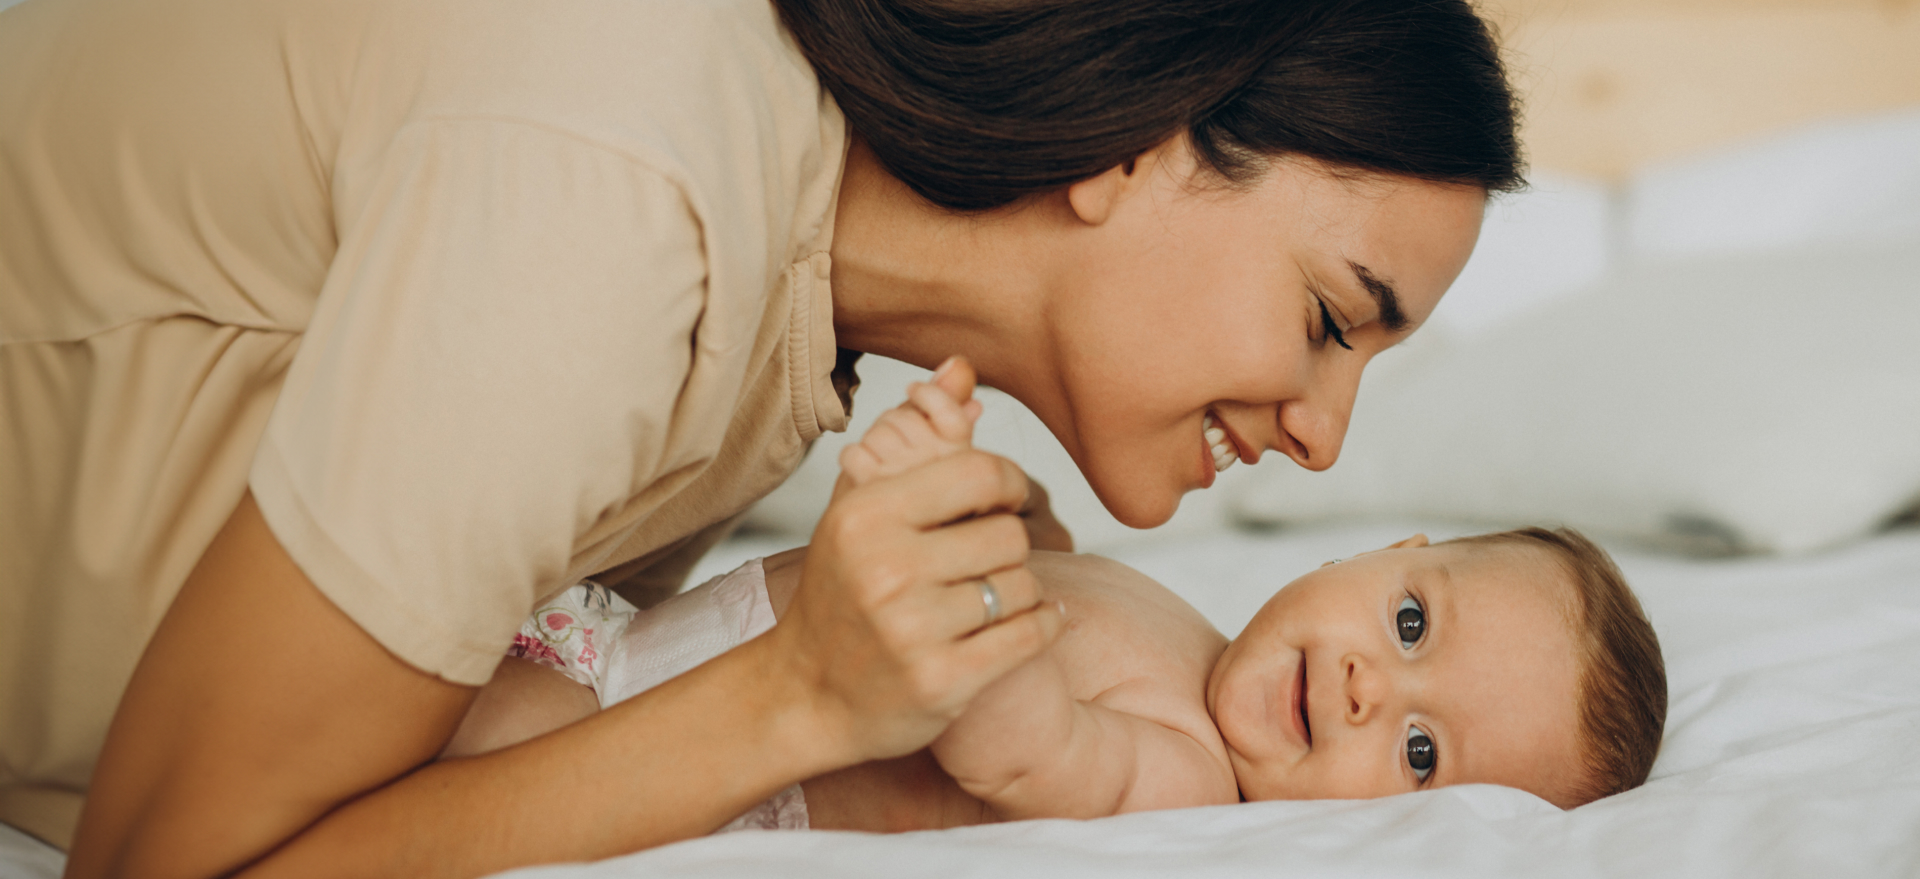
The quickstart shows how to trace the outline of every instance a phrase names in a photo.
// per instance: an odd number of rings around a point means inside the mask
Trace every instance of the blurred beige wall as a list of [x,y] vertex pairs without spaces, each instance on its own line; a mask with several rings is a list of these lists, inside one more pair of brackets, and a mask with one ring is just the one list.
[[1920,104],[1920,0],[1478,0],[1499,31],[1526,102],[1525,139],[1533,167],[1617,179],[1647,162],[1805,121]]

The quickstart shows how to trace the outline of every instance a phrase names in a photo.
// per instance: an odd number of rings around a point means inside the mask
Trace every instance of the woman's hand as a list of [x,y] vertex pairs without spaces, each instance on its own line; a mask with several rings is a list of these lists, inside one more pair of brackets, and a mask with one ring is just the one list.
[[[1058,608],[1040,604],[1037,583],[1024,566],[1029,547],[1026,511],[1037,511],[1050,522],[1043,495],[1036,506],[1030,480],[1008,460],[970,449],[971,429],[980,407],[970,399],[975,377],[966,361],[956,358],[943,365],[930,384],[915,384],[906,403],[882,416],[864,438],[842,454],[843,475],[833,501],[815,532],[791,606],[770,637],[795,656],[801,684],[818,694],[822,718],[834,718],[854,760],[870,760],[910,753],[936,738],[982,688],[1043,650],[1061,628]],[[990,621],[983,577],[997,596],[1002,617]]]
[[[968,449],[902,474],[851,489],[828,510],[817,527],[788,613],[768,636],[790,660],[801,685],[815,693],[819,716],[849,748],[847,763],[902,755],[931,743],[983,687],[1046,648],[1061,629],[1059,609],[1039,600],[1038,584],[1024,566],[1028,548],[1025,525],[1014,512],[1026,502],[1027,479],[1011,461]],[[990,626],[979,578],[989,578],[1004,610],[1004,617]]]
[[1025,526],[1032,549],[1059,552],[1074,552],[1074,544],[1070,532],[1055,516],[1051,509],[1049,496],[1043,485],[1029,477],[1028,500],[1018,513]]

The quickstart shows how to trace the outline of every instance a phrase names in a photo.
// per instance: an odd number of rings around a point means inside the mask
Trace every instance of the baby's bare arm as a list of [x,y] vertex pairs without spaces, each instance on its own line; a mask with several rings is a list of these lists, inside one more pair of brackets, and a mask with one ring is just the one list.
[[[1044,653],[983,691],[931,749],[943,768],[970,794],[984,800],[1002,819],[1102,817],[1119,813],[1232,802],[1223,795],[1234,788],[1220,761],[1195,739],[1158,721],[1071,697],[1065,672],[1052,653]],[[1229,782],[1220,783],[1224,771]]]

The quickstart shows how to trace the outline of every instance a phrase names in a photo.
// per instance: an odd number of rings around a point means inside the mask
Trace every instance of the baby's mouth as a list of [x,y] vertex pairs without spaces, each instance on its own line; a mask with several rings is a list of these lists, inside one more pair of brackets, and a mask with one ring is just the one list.
[[1306,664],[1303,652],[1301,656],[1298,685],[1296,689],[1298,696],[1297,710],[1299,714],[1306,743],[1310,749],[1312,745],[1312,736],[1309,716],[1307,710],[1308,701],[1307,696],[1307,690],[1308,684],[1306,672]]

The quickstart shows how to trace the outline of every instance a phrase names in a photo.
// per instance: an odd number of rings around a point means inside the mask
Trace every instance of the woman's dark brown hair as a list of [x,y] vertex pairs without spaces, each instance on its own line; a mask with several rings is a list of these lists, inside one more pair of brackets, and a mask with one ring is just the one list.
[[960,212],[992,209],[1093,177],[1187,131],[1202,162],[1230,182],[1250,181],[1270,156],[1305,156],[1337,167],[1508,191],[1522,186],[1515,103],[1489,30],[1466,0],[775,0],[779,13],[854,128],[885,168],[931,202]]

